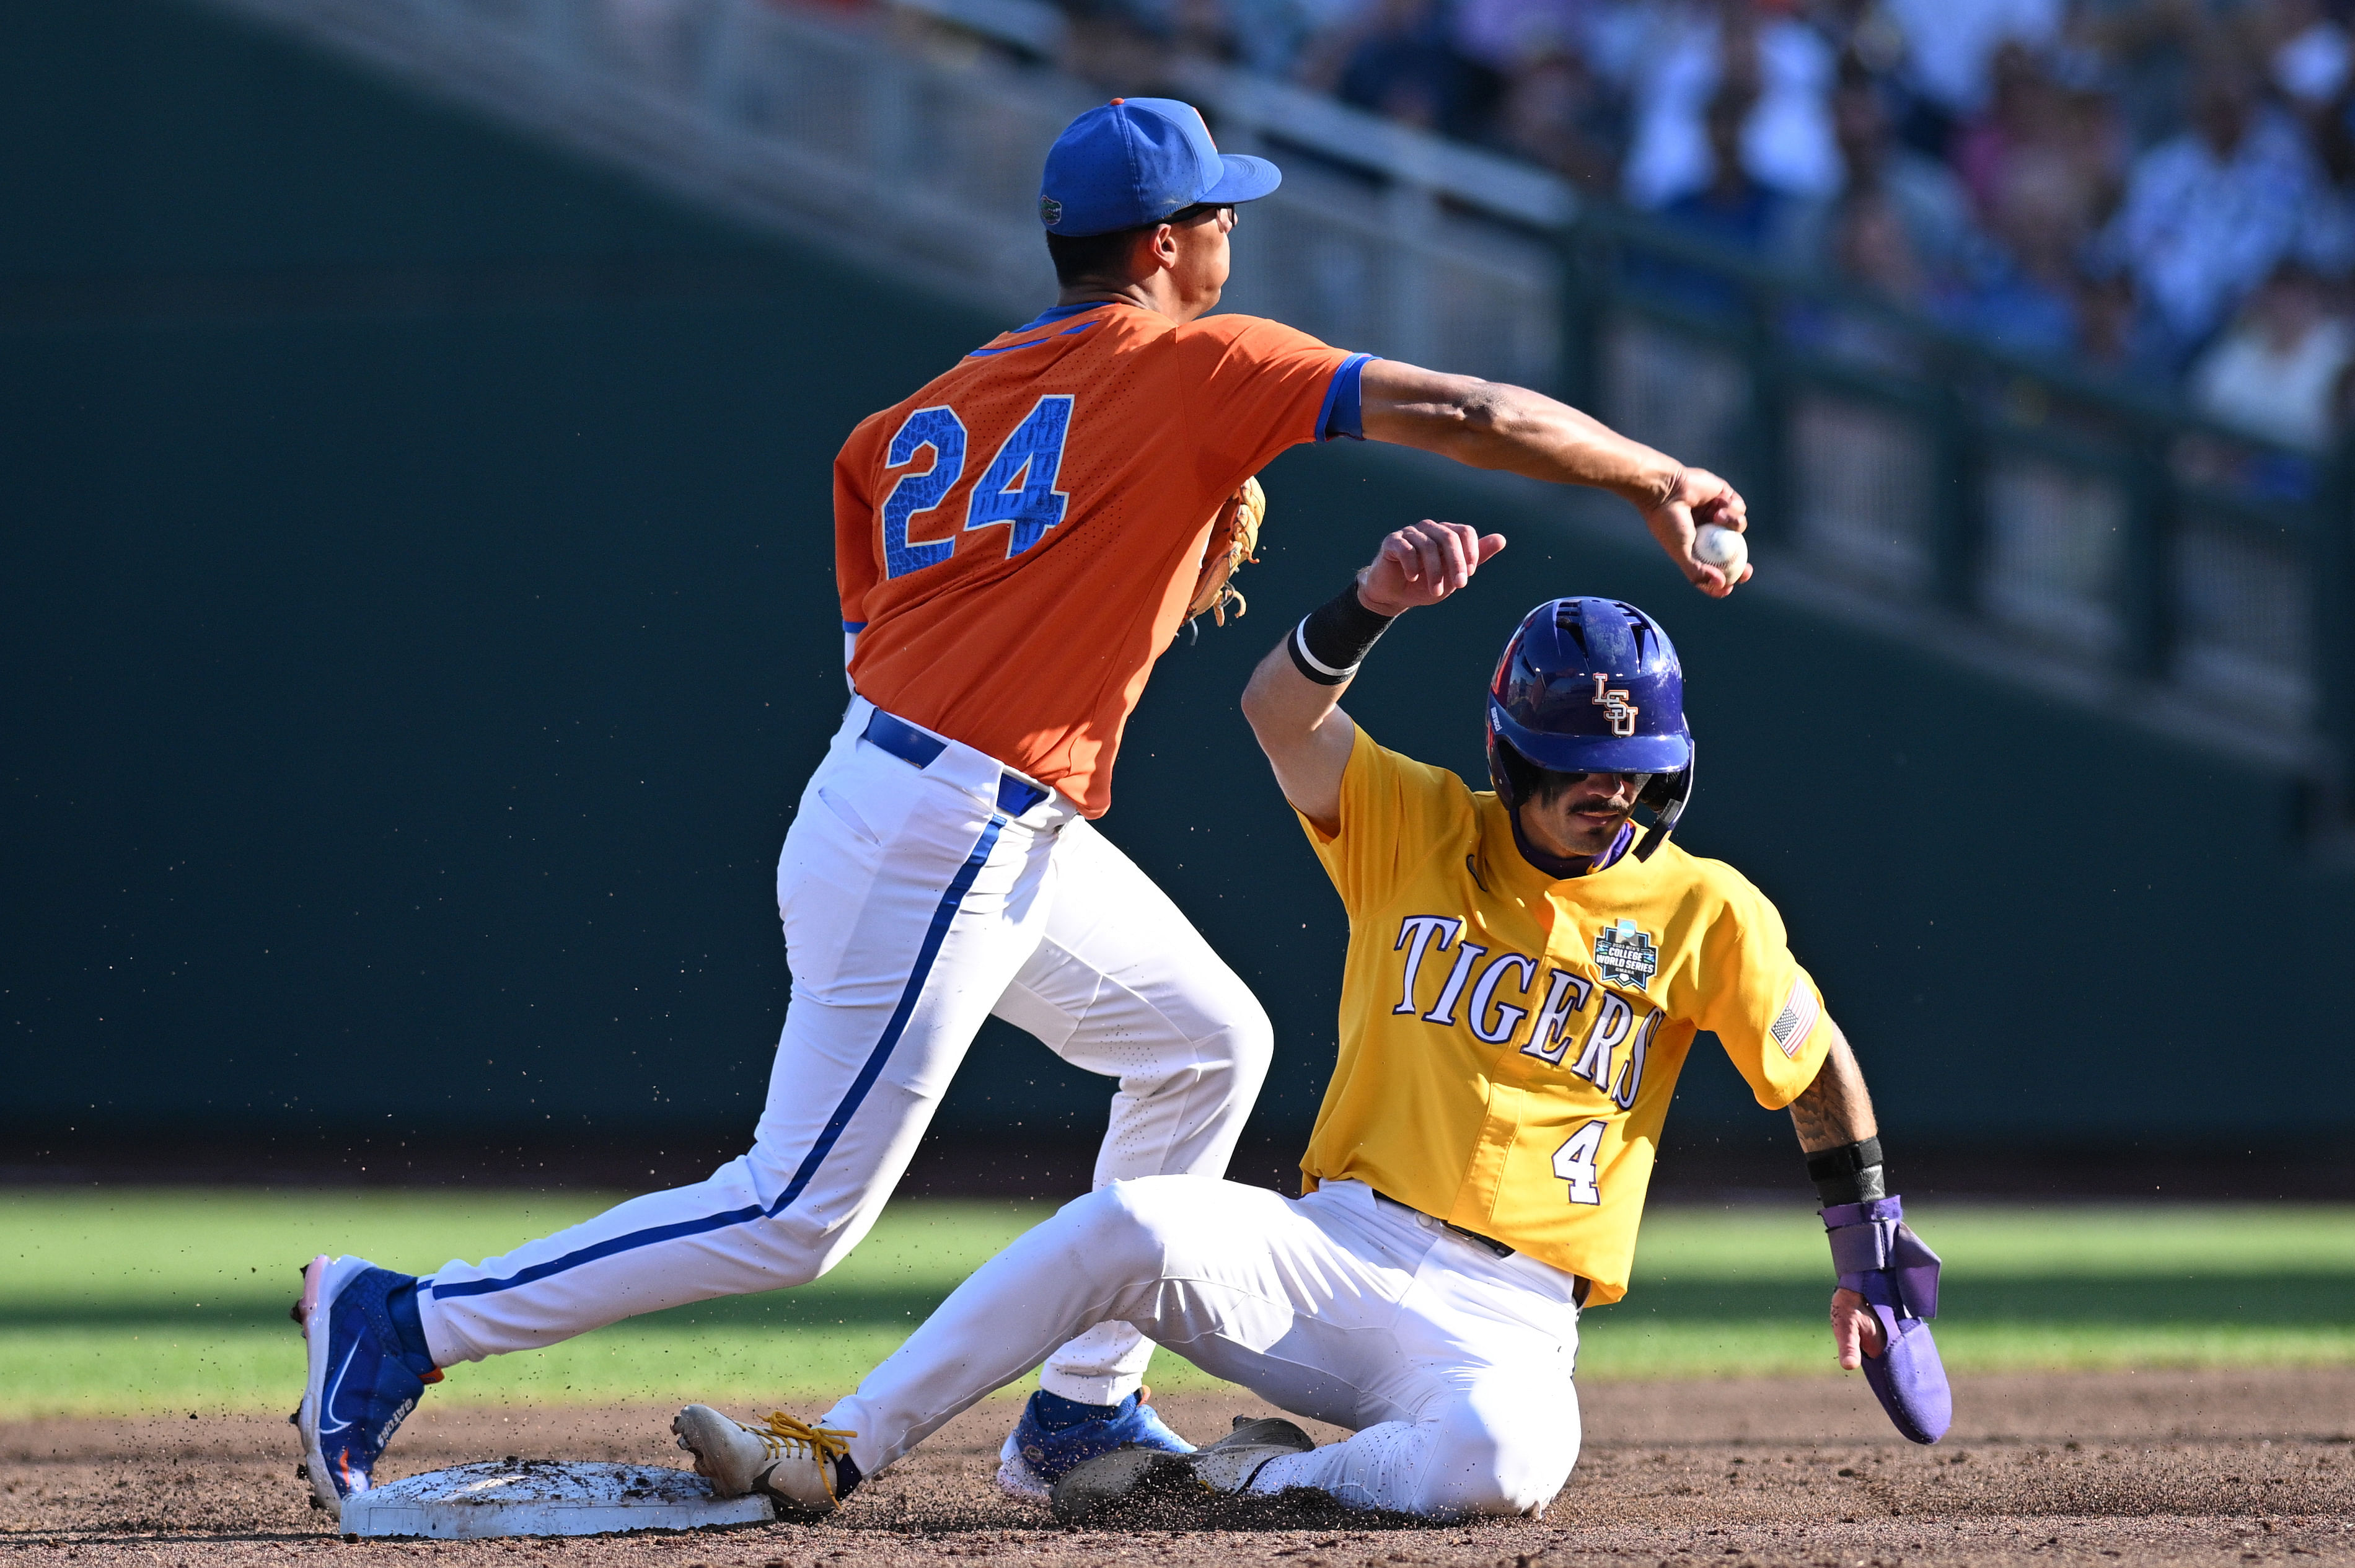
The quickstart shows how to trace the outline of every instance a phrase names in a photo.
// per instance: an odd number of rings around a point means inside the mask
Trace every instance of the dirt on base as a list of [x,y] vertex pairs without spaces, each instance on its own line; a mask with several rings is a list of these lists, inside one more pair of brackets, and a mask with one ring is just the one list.
[[[996,1450],[1017,1407],[1004,1399],[977,1407],[859,1492],[830,1522],[664,1536],[470,1542],[345,1542],[295,1477],[293,1428],[266,1419],[56,1420],[0,1424],[0,1561],[254,1565],[312,1556],[341,1564],[561,1563],[589,1568],[856,1568],[989,1557],[1032,1568],[1392,1568],[1400,1564],[1567,1568],[1587,1563],[1884,1568],[1917,1564],[2355,1563],[2355,1370],[2273,1370],[2229,1374],[2185,1371],[1970,1378],[1960,1388],[1955,1432],[1933,1449],[1902,1443],[1857,1379],[1595,1384],[1582,1390],[1587,1445],[1572,1480],[1542,1520],[1380,1526],[1359,1515],[1308,1520],[1309,1529],[1070,1531],[992,1487]],[[430,1397],[394,1445],[384,1478],[504,1456],[684,1464],[666,1433],[670,1409],[435,1409]],[[1199,1443],[1222,1435],[1235,1413],[1273,1413],[1243,1396],[1193,1395],[1157,1402],[1176,1427]]]

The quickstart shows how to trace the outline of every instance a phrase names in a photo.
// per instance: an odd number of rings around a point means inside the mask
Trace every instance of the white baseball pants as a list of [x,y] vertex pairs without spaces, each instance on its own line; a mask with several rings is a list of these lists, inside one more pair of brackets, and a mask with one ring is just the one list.
[[[950,741],[922,769],[861,738],[873,707],[858,699],[805,790],[779,860],[779,894],[794,989],[753,1148],[699,1183],[635,1199],[584,1223],[475,1264],[452,1261],[419,1294],[428,1346],[441,1366],[552,1343],[624,1317],[704,1299],[801,1285],[825,1273],[863,1239],[900,1178],[977,1028],[992,1012],[1031,1032],[1070,1062],[1119,1080],[1095,1182],[1167,1172],[1222,1173],[1265,1074],[1273,1031],[1258,1002],[1160,890],[1057,794],[1020,809],[1037,793],[981,752]],[[1091,1403],[1117,1403],[1138,1385],[1152,1349],[1133,1327],[1089,1324],[1049,1360],[1041,1380],[1051,1392]]]
[[1271,1462],[1252,1479],[1253,1490],[1318,1488],[1348,1506],[1444,1517],[1539,1512],[1566,1482],[1580,1451],[1581,1425],[1572,1378],[1578,1327],[1575,1276],[1519,1255],[1503,1258],[1353,1181],[1332,1183],[1298,1200],[1224,1180],[1171,1175],[1120,1182],[1072,1202],[977,1271],[821,1424],[855,1433],[848,1451],[870,1476],[991,1391],[1021,1377],[1068,1337],[1096,1323],[1119,1322],[1292,1413],[1356,1429],[1352,1438]]

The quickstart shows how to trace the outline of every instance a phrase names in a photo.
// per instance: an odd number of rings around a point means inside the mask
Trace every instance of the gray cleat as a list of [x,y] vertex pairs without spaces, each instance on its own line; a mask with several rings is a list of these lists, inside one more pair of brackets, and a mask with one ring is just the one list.
[[1131,1446],[1086,1461],[1067,1473],[1052,1488],[1051,1507],[1059,1522],[1078,1525],[1123,1504],[1156,1506],[1173,1513],[1199,1513],[1207,1504],[1242,1493],[1262,1467],[1279,1456],[1310,1451],[1316,1445],[1303,1429],[1284,1418],[1237,1418],[1230,1435],[1192,1454],[1178,1455],[1156,1449]]

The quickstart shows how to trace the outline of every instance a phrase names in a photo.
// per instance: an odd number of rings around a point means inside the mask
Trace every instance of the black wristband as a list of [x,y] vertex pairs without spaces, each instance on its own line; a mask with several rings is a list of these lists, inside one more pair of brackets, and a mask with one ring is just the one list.
[[1303,618],[1285,643],[1294,663],[1304,677],[1321,685],[1340,685],[1352,677],[1368,652],[1395,617],[1380,615],[1362,606],[1354,580],[1343,592]]
[[1877,1136],[1808,1155],[1806,1161],[1808,1175],[1825,1206],[1861,1202],[1888,1196],[1882,1151]]

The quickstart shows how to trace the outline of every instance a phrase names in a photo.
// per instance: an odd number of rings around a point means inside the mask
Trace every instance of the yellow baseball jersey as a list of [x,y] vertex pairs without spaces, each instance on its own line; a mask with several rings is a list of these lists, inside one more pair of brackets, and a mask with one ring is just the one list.
[[1732,868],[1666,844],[1646,862],[1630,857],[1585,876],[1557,881],[1518,853],[1508,813],[1494,794],[1380,746],[1359,727],[1344,776],[1337,833],[1303,823],[1351,919],[1336,1066],[1302,1167],[1307,1185],[1354,1178],[1391,1199],[1591,1280],[1591,1304],[1624,1296],[1658,1136],[1678,1075],[1699,1029],[1714,1032],[1764,1107],[1784,1107],[1813,1081],[1829,1045],[1818,990],[1788,951],[1783,922],[1768,900]]

